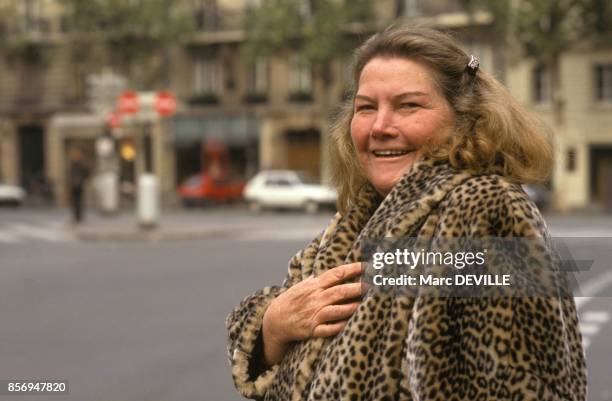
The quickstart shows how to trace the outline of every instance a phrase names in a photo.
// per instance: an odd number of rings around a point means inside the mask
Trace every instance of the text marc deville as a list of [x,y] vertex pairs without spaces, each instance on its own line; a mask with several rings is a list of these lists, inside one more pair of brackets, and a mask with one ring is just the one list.
[[459,274],[448,277],[438,277],[430,274],[426,275],[424,274],[417,277],[405,274],[395,277],[386,277],[381,274],[373,276],[373,281],[374,285],[379,286],[451,286],[511,286],[511,275],[507,274]]

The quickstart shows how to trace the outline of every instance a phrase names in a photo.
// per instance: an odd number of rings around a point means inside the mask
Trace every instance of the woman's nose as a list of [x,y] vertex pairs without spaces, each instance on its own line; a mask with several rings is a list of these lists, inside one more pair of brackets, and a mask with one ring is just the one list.
[[376,115],[376,118],[371,128],[371,135],[375,137],[388,136],[393,136],[397,135],[393,126],[393,117],[392,112],[383,109],[379,109]]

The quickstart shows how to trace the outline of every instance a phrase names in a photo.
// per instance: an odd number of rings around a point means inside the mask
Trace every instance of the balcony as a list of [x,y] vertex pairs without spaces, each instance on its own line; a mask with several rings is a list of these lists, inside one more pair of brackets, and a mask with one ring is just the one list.
[[232,11],[213,11],[206,12],[201,11],[194,14],[196,31],[191,42],[197,44],[223,43],[242,42],[245,37],[243,28],[244,12]]

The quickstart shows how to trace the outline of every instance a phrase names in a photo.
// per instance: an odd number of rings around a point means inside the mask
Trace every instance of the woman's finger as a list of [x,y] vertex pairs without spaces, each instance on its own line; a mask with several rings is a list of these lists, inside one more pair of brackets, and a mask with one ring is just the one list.
[[323,297],[323,302],[328,305],[335,304],[355,298],[361,297],[363,285],[359,282],[355,283],[350,283],[337,285],[333,287],[327,289],[322,293]]
[[356,262],[354,263],[338,266],[327,271],[318,277],[319,283],[321,287],[325,289],[336,285],[346,280],[357,276],[361,274],[362,272],[361,262]]
[[348,319],[355,311],[359,306],[362,302],[354,302],[350,303],[337,305],[329,305],[323,308],[319,312],[316,317],[316,321],[322,324],[335,321],[344,320]]
[[322,338],[331,336],[339,333],[347,324],[348,320],[342,320],[344,321],[333,322],[335,323],[321,324],[316,326],[313,332],[312,337],[318,338]]

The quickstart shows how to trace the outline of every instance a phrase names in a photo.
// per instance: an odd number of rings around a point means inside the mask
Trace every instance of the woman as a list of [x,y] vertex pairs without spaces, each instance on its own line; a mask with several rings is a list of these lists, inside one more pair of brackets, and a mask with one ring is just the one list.
[[451,37],[431,29],[390,28],[372,37],[356,51],[354,69],[355,90],[350,106],[344,110],[333,129],[334,178],[339,191],[339,212],[322,234],[290,261],[288,275],[281,287],[268,287],[245,299],[228,317],[229,353],[235,385],[244,396],[269,400],[499,400],[585,400],[586,369],[574,303],[572,297],[456,298],[408,297],[377,293],[361,300],[361,285],[353,281],[361,274],[362,246],[367,239],[390,237],[418,237],[432,242],[449,237],[510,237],[549,238],[546,227],[537,209],[521,189],[521,183],[547,178],[552,164],[551,142],[546,130],[524,110],[493,77],[479,69],[477,60],[465,54]]

